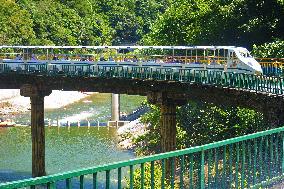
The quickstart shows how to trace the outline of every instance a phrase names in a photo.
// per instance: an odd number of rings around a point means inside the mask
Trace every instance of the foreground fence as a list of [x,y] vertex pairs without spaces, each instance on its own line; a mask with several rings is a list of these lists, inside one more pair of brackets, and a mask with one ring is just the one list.
[[[129,188],[199,188],[256,188],[269,187],[275,184],[281,184],[283,178],[284,166],[283,150],[284,144],[284,127],[269,130],[239,137],[209,144],[171,152],[144,157],[131,160],[78,170],[41,177],[22,180],[8,183],[0,184],[0,188],[21,188],[25,187],[38,188],[35,186],[40,186],[40,188],[72,188],[77,187],[81,189],[86,188],[120,188],[124,187]],[[126,170],[123,177],[122,170]],[[105,176],[99,178],[100,173]]]

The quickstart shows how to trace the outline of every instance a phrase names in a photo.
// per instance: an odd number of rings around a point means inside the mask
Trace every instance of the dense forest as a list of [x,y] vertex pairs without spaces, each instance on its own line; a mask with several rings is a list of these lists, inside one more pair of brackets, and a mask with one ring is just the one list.
[[30,44],[45,45],[49,44],[60,45],[99,45],[122,44],[130,44],[137,43],[149,30],[151,23],[157,19],[158,15],[163,13],[168,6],[168,0],[138,0],[71,0],[47,0],[43,1],[33,0],[0,0],[0,21],[1,25],[0,34],[0,44],[22,44],[26,45]]
[[284,5],[283,0],[190,0],[47,0],[43,1],[35,0],[0,0],[0,45],[6,44],[29,45],[107,45],[130,44],[165,45],[229,45],[244,46],[251,50],[254,46],[254,51],[257,55],[264,56],[283,56],[284,24]]

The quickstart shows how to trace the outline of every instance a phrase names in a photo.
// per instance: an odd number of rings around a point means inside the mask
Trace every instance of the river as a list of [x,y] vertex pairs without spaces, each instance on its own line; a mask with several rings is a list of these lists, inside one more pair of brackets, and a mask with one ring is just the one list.
[[[46,127],[46,168],[47,174],[51,174],[78,169],[134,158],[133,152],[120,149],[117,147],[118,139],[115,128],[99,127],[69,127]],[[24,127],[0,128],[0,182],[6,182],[31,177],[31,136],[30,127],[26,126]],[[52,120],[58,119],[62,121],[78,118],[82,120],[86,119],[100,121],[107,121],[110,117],[110,94],[94,94],[80,101],[59,109],[49,110],[45,110],[45,116]],[[124,112],[130,112],[139,106],[144,97],[130,96],[125,95],[121,97],[121,110]],[[12,118],[24,122],[30,118],[30,112]]]
[[[111,95],[107,94],[95,93],[81,100],[61,108],[57,109],[49,109],[45,110],[45,118],[46,124],[49,119],[52,125],[57,125],[57,119],[60,125],[66,125],[67,121],[77,125],[77,122],[80,121],[85,124],[87,120],[93,123],[97,124],[98,121],[105,122],[110,119],[111,115]],[[130,95],[120,95],[120,111],[125,113],[129,113],[136,108],[140,106],[141,102],[145,99],[145,97]],[[17,123],[25,125],[30,123],[30,112],[26,112],[26,113],[13,116],[13,115],[4,118],[9,118],[15,120]],[[64,98],[64,96],[59,96],[59,98]]]

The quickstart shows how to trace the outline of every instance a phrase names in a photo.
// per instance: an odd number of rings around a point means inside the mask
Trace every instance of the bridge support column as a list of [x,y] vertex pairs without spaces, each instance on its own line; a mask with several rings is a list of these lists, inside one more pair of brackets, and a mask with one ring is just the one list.
[[176,150],[176,107],[179,106],[186,104],[187,100],[183,98],[179,97],[171,96],[170,95],[166,93],[154,92],[150,92],[147,94],[147,98],[150,103],[159,105],[161,109],[161,115],[160,122],[161,130],[160,128],[161,140],[161,150],[162,152],[166,152]]
[[[187,101],[185,99],[173,98],[169,98],[169,96],[165,93],[148,93],[147,97],[149,102],[153,104],[157,104],[160,106],[161,110],[160,125],[161,147],[161,152],[167,152],[176,150],[176,135],[177,131],[176,124],[176,107],[182,105],[186,104]],[[167,160],[165,164],[165,170],[167,179],[170,179],[171,167],[171,160]],[[175,165],[175,160],[174,158],[173,162]],[[174,165],[174,170],[176,166]]]
[[119,121],[120,117],[120,95],[118,94],[112,94],[111,109],[112,110],[111,113],[111,121]]
[[161,111],[161,118],[160,122],[161,126],[160,130],[161,138],[161,151],[163,152],[167,152],[176,150],[176,130],[177,132],[176,125],[176,105],[173,103],[164,103],[160,105]]
[[[161,109],[160,116],[160,132],[161,142],[160,140],[161,146],[161,152],[167,152],[176,150],[176,135],[177,131],[176,124],[176,109],[177,105],[172,102],[171,100],[166,100],[168,101],[163,101],[160,105],[160,111]],[[171,169],[173,167],[176,169],[176,163],[175,158],[172,162],[172,160],[166,160],[165,165],[166,178],[170,181]],[[174,163],[174,166],[172,166],[171,167],[171,163]]]
[[32,147],[32,175],[33,177],[37,177],[46,175],[45,168],[45,138],[44,117],[44,97],[49,95],[51,94],[51,90],[40,88],[37,87],[29,84],[21,86],[21,92],[20,90],[21,95],[26,97],[30,97],[31,103],[31,125]]

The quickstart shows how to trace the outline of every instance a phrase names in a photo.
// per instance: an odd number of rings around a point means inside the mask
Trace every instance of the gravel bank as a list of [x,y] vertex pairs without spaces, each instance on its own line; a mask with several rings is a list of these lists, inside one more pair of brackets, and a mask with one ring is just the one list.
[[[30,99],[27,97],[20,96],[20,90],[12,89],[13,90],[0,89],[0,115],[1,115],[15,114],[31,110],[30,109]],[[62,107],[80,100],[88,96],[90,94],[88,93],[83,93],[76,91],[63,91],[54,90],[49,96],[45,97],[45,104],[44,104],[46,109],[54,109]]]
[[119,128],[117,131],[119,138],[119,144],[120,148],[128,150],[132,150],[136,147],[135,146],[133,143],[134,140],[139,136],[144,135],[147,130],[148,125],[142,124],[139,119],[136,120],[131,122]]

